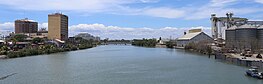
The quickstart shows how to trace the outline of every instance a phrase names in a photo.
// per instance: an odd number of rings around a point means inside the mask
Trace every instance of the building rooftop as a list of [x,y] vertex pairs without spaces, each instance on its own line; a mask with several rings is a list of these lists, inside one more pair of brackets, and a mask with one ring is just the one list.
[[242,24],[244,25],[237,26],[235,25],[225,30],[234,30],[239,29],[250,28],[257,29],[255,28],[262,29],[263,29],[263,25],[259,25],[251,24]]
[[257,25],[245,24],[238,27],[239,28],[258,28],[258,26]]
[[20,19],[15,21],[19,21],[32,22],[36,22],[34,20],[30,20],[27,18],[23,18],[25,19]]
[[64,13],[51,13],[53,14],[49,14],[49,16],[64,16],[68,17],[69,16],[62,14]]
[[204,32],[196,32],[194,33],[188,33],[185,35],[177,39],[178,40],[189,40],[202,33]]
[[236,25],[233,26],[227,29],[228,30],[234,30],[238,28]]

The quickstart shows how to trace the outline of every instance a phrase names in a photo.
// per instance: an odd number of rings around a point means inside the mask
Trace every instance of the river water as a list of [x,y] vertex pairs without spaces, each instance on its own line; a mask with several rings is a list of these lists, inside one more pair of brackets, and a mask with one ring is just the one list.
[[0,77],[5,76],[9,74],[18,73],[3,80],[0,80],[0,84],[263,84],[263,80],[256,79],[245,76],[244,73],[247,68],[245,67],[229,64],[212,59],[200,54],[187,52],[182,50],[171,49],[161,48],[148,48],[129,46],[124,46],[109,45],[105,46],[99,46],[91,49],[76,51],[47,55],[43,55],[31,57],[17,58],[16,59],[0,60]]

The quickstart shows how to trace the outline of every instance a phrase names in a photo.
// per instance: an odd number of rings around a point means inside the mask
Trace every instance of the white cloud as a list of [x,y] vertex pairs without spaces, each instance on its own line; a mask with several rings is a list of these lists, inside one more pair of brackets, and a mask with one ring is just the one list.
[[[232,6],[237,4],[239,5],[243,5],[238,2],[246,2],[251,0],[211,0],[206,4],[189,6],[188,4],[184,4],[187,6],[177,7],[170,6],[164,5],[159,6],[155,5],[152,5],[152,3],[157,3],[161,1],[159,0],[0,0],[0,5],[5,5],[3,6],[16,9],[20,9],[32,11],[32,10],[39,11],[51,10],[54,11],[68,11],[72,12],[83,13],[83,15],[88,15],[91,13],[106,13],[110,14],[127,15],[139,15],[155,17],[167,18],[176,19],[181,18],[179,19],[193,20],[206,19],[210,18],[210,13],[215,13],[219,15],[225,15],[226,12],[232,12],[241,15],[250,14],[255,13],[262,12],[263,10],[257,7],[245,7],[233,8]],[[263,0],[254,0],[254,2],[261,3],[263,4]],[[140,3],[144,3],[144,5],[140,6],[134,6],[132,5],[137,4]],[[176,4],[180,4],[179,0],[178,3]]]
[[221,7],[219,6],[224,6],[228,5],[237,1],[238,0],[211,0],[210,4],[211,2],[210,6]]
[[152,38],[160,38],[158,37],[169,38],[171,35],[174,39],[175,38],[182,36],[184,31],[186,31],[190,29],[200,28],[204,30],[206,33],[210,34],[210,28],[206,27],[194,27],[184,28],[166,27],[157,29],[149,28],[132,28],[113,26],[106,26],[102,24],[80,24],[76,25],[70,26],[70,31],[71,35],[76,35],[76,34],[85,32],[90,33],[90,34],[99,36],[103,38],[118,39],[123,39],[121,38],[127,39]]
[[14,30],[14,24],[11,22],[6,22],[4,23],[0,23],[0,35],[6,35],[10,33],[10,32]]
[[0,30],[9,30],[14,28],[14,23],[12,22],[6,22],[4,23],[0,23]]
[[263,4],[263,0],[254,0],[255,2]]
[[39,30],[40,28],[44,28],[48,29],[48,23],[39,23],[38,26]]
[[141,2],[146,3],[155,3],[160,1],[158,0],[140,0]]
[[184,11],[168,7],[147,7],[133,8],[127,5],[130,5],[128,4],[147,3],[156,3],[160,1],[158,0],[10,0],[0,0],[0,5],[5,5],[15,9],[31,10],[40,11],[52,10],[57,11],[74,11],[86,13],[94,13],[103,12],[115,14],[135,15],[143,15],[156,17],[169,18],[177,18],[181,17],[184,13]]
[[230,6],[235,5],[236,5],[238,1],[239,0],[211,0],[209,3],[202,6],[198,8],[192,9],[194,8],[189,9],[188,12],[189,15],[186,17],[185,18],[185,19],[190,20],[196,20],[210,18],[210,16],[212,13],[216,14],[220,16],[226,16],[224,15],[228,12],[233,12],[234,14],[243,15],[255,13],[262,12],[263,10],[259,8],[251,7],[253,6],[249,7],[244,7],[234,8]]
[[109,8],[116,6],[128,3],[130,3],[130,1],[118,0],[1,0],[1,4],[13,7],[13,8],[29,10],[102,10],[106,8],[111,7]]
[[0,0],[1,3],[0,4],[4,5],[9,6],[16,9],[32,10],[41,11],[49,10],[64,11],[83,11],[90,12],[107,11],[115,9],[113,8],[117,9],[121,7],[126,7],[123,5],[138,3],[155,3],[159,1],[160,0]]
[[[88,15],[91,13],[103,13],[127,15],[140,15],[156,17],[167,18],[173,18],[171,19],[179,18],[188,19],[186,20],[204,19],[209,18],[209,17],[211,13],[216,13],[222,15],[226,12],[232,12],[237,13],[240,15],[244,14],[248,14],[258,12],[263,10],[259,9],[260,8],[249,7],[231,8],[232,5],[238,4],[239,0],[211,0],[206,4],[201,5],[197,6],[196,5],[192,6],[188,6],[185,4],[186,6],[178,7],[164,6],[166,5],[158,6],[150,4],[152,3],[157,3],[161,1],[159,0],[0,0],[0,5],[3,5],[10,8],[27,10],[44,11],[48,10],[57,11],[71,11],[81,13],[85,13],[82,15]],[[133,6],[133,4],[137,4],[140,3],[147,3],[147,5],[139,6]],[[255,0],[255,2],[262,3],[263,3],[263,0]]]
[[[138,28],[121,27],[115,26],[106,26],[102,24],[80,24],[76,25],[73,25],[69,26],[69,32],[70,36],[73,36],[79,33],[83,33],[84,32],[89,33],[93,35],[103,37],[101,38],[119,39],[136,39],[145,38],[157,38],[161,37],[166,38],[170,38],[171,35],[174,39],[175,38],[182,36],[184,32],[190,29],[194,29],[199,28],[203,29],[206,33],[210,34],[210,28],[208,27],[201,27],[203,26],[197,27],[178,28],[174,27],[167,27],[155,29],[156,28],[146,28],[148,27]],[[11,32],[14,32],[14,23],[10,22],[5,22],[7,23],[0,23],[0,34],[2,34],[6,35]],[[46,28],[48,27],[48,23],[39,23],[39,28]]]

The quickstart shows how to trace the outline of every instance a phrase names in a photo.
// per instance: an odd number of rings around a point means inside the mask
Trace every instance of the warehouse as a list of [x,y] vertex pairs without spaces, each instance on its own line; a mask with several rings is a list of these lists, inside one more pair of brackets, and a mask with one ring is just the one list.
[[187,44],[192,43],[197,43],[203,41],[207,41],[212,42],[213,40],[213,38],[212,38],[208,35],[205,33],[201,31],[195,31],[189,30],[189,33],[185,33],[185,35],[177,39],[177,47],[185,47]]

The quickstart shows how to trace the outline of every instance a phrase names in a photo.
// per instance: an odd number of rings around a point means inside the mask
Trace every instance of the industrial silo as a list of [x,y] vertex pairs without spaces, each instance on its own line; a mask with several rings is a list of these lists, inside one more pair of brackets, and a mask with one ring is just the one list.
[[263,26],[261,27],[259,27],[257,31],[258,45],[259,43],[260,48],[263,48]]
[[239,27],[236,29],[236,37],[237,45],[241,48],[251,48],[253,46],[257,44],[257,27],[253,25],[243,25]]
[[225,34],[226,40],[225,38],[226,42],[226,47],[229,48],[233,49],[238,45],[234,45],[237,43],[235,43],[236,37],[236,30],[234,29],[227,29],[225,33],[226,35]]

